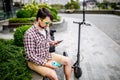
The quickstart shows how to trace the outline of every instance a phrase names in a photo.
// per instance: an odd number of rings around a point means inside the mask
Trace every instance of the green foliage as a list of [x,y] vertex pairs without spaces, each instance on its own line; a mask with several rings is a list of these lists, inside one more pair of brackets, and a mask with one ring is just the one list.
[[53,15],[53,18],[57,20],[58,20],[58,14],[57,10],[51,7],[50,5],[46,4],[36,4],[34,1],[34,4],[27,4],[22,8],[28,11],[30,14],[31,12],[31,17],[35,17],[37,14],[38,9],[42,8],[46,8],[50,10]]
[[51,7],[57,10],[64,9],[64,5],[58,4],[54,4],[52,5],[51,6]]
[[37,19],[34,17],[30,17],[32,18],[11,18],[9,19],[9,23],[31,23],[32,21],[32,23]]
[[23,6],[23,9],[27,10],[30,14],[30,17],[35,17],[36,12],[37,14],[38,9],[39,9],[37,4],[27,4]]
[[46,4],[40,4],[38,5],[39,9],[41,8],[45,8],[50,9],[52,7],[50,5]]
[[[27,4],[23,6],[23,8],[22,9],[18,11],[17,16],[18,18],[20,18],[20,19],[16,19],[14,18],[14,19],[10,20],[10,22],[20,22],[21,23],[21,22],[28,22],[29,21],[29,19],[21,19],[26,17],[26,13],[30,13],[27,15],[27,17],[36,17],[39,8],[40,9],[40,8],[46,8],[49,9],[53,15],[54,21],[58,21],[60,19],[58,18],[58,13],[57,10],[55,8],[53,8],[49,5],[48,4],[38,4],[35,2],[35,0],[34,0],[33,4]],[[25,14],[24,13],[25,13]],[[24,16],[25,16],[25,17]],[[31,19],[30,20],[31,20]]]
[[13,45],[14,44],[14,40],[12,39],[8,40],[0,39],[0,43],[4,43],[5,45],[10,44],[8,45]]
[[58,20],[58,11],[57,13],[56,9],[52,8],[50,8],[51,14],[52,12],[53,18],[54,20]]
[[96,4],[99,9],[108,9],[110,5],[111,4],[107,1],[103,1],[102,3],[97,2],[97,4]]
[[80,5],[79,5],[78,1],[71,0],[71,2],[69,2],[66,4],[65,5],[65,9],[80,9]]
[[105,1],[101,3],[97,3],[98,8],[101,9],[109,9],[107,8],[116,9],[120,9],[120,3],[110,3],[106,1]]
[[33,0],[33,5],[37,5],[37,4],[36,0]]
[[59,16],[57,16],[57,19],[53,19],[53,23],[54,22],[60,21],[61,17]]
[[29,11],[22,9],[20,9],[17,13],[17,18],[30,18],[30,14]]
[[50,11],[53,12],[57,15],[58,13],[56,9],[54,8],[50,8]]
[[[71,9],[72,5],[71,7],[71,3],[69,1],[66,5],[65,3],[65,9]],[[72,9],[73,9],[74,8],[72,8]]]
[[96,4],[99,9],[100,9],[100,3],[98,1]]
[[115,9],[116,7],[116,3],[111,3],[111,8]]
[[108,9],[108,3],[107,2],[103,2],[102,4],[101,2],[101,8],[104,9]]
[[14,33],[14,44],[18,46],[24,46],[23,40],[24,38],[24,34],[26,31],[27,30],[30,28],[30,25],[24,25],[19,27],[18,27]]
[[25,58],[25,54],[24,49],[23,47],[18,47],[14,45],[10,44],[14,41],[12,40],[6,40],[0,39],[0,80],[31,80],[32,76],[31,72],[27,66]]
[[54,19],[56,20],[57,18],[57,14],[54,12],[52,12],[53,18]]
[[113,9],[120,9],[120,2],[118,3],[110,3],[110,7]]

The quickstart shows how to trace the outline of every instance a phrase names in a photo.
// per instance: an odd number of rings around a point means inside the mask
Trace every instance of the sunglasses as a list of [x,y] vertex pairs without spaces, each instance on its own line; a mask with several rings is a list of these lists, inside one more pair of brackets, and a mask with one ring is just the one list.
[[52,23],[50,22],[49,22],[44,19],[42,20],[46,25],[50,25]]

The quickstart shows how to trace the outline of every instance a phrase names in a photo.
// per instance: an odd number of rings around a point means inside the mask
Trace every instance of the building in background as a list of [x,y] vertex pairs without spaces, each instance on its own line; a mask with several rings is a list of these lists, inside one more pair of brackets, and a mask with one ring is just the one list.
[[70,0],[48,0],[48,3],[51,4],[59,4],[64,5],[68,2],[70,2]]
[[[96,0],[85,0],[84,1],[85,1],[84,6],[86,10],[93,10],[94,7],[95,9],[96,4]],[[83,0],[80,0],[79,0],[80,4],[81,11],[83,9]]]
[[86,9],[89,10],[93,10],[96,6],[96,0],[86,0]]
[[[37,3],[42,3],[55,4],[60,4],[64,5],[68,2],[70,2],[70,0],[36,0]],[[13,2],[20,2],[24,4],[29,3],[31,3],[35,0],[13,0]],[[92,1],[96,1],[102,3],[103,1],[107,1],[112,3],[116,2],[114,3],[119,3],[120,1],[120,0],[92,0]],[[79,2],[82,2],[84,0],[79,0]],[[87,0],[86,0],[84,1],[89,1]],[[91,1],[91,0],[90,0],[90,1]]]
[[[71,0],[36,0],[37,3],[42,3],[55,4],[60,4],[64,5]],[[20,2],[24,4],[29,3],[31,3],[35,0],[12,0],[15,2]]]
[[107,1],[111,3],[119,3],[120,1],[120,0],[95,0],[98,2],[102,3],[103,1]]

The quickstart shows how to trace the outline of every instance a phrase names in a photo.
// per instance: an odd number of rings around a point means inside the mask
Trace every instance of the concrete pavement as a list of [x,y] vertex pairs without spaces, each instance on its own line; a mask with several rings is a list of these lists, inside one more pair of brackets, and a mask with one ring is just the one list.
[[[90,22],[85,22],[91,24],[91,26],[87,26],[83,25],[81,27],[81,40],[80,59],[81,57],[80,62],[81,60],[80,64],[83,73],[81,78],[79,80],[120,80],[120,46],[115,42],[108,36],[94,25]],[[72,61],[72,65],[76,60],[77,49],[78,41],[78,24],[74,24],[73,21],[80,21],[80,20],[72,18],[69,18],[65,17],[65,25],[60,27],[64,29],[61,29],[60,32],[58,27],[54,28],[58,31],[55,34],[55,39],[58,40],[63,40],[63,42],[59,44],[56,48],[56,53],[61,54],[65,51],[67,52]],[[6,36],[7,34],[0,33],[0,38],[5,38],[9,36],[9,38],[13,38],[12,34],[10,34],[7,36]],[[72,80],[78,80],[76,79],[74,78],[74,74],[72,74]]]
[[[107,14],[86,14],[85,16],[85,20],[90,21],[98,28],[101,30],[106,34],[117,43],[120,45],[120,16]],[[77,19],[82,19],[83,17],[83,15],[81,14],[58,14],[63,17],[68,17],[69,19],[69,17]]]
[[[82,77],[78,80],[120,80],[120,54],[119,49],[120,51],[120,46],[108,36],[106,34],[96,27],[90,22],[85,22],[91,24],[91,26],[87,26],[83,25],[81,28],[81,61],[80,63],[83,73]],[[79,21],[79,20],[72,18],[65,18],[65,19],[67,23],[67,30],[62,32],[56,33],[55,38],[59,40],[59,39],[64,41],[60,44],[59,45],[56,50],[57,50],[58,54],[59,52],[62,53],[64,51],[66,51],[71,59],[72,59],[72,63],[74,63],[76,58],[78,41],[77,42],[78,34],[78,26],[77,24],[73,24],[73,21]],[[74,80],[73,78],[72,80]]]

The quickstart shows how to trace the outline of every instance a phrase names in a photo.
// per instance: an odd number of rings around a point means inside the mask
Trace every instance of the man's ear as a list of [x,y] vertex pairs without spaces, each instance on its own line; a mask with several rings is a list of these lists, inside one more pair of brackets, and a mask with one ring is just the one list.
[[39,19],[37,20],[41,22],[41,18],[37,18]]

